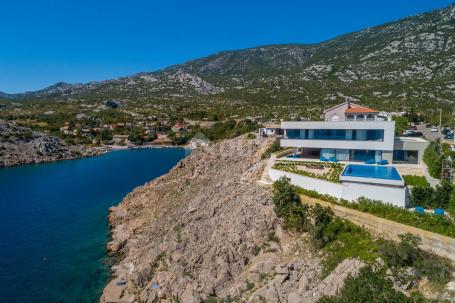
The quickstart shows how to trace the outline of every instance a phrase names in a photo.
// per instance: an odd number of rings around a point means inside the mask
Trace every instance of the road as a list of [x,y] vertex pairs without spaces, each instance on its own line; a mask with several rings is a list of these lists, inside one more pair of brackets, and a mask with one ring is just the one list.
[[431,133],[430,128],[426,128],[425,125],[418,125],[417,128],[417,130],[422,132],[425,138],[430,141],[437,141],[435,140],[440,139],[443,137],[441,133],[437,132],[432,132]]
[[441,139],[443,143],[444,142],[452,145],[455,143],[453,139],[449,139],[449,140],[442,138],[444,137],[441,133],[437,132],[432,132],[431,133],[430,128],[426,128],[425,125],[418,125],[417,128],[417,130],[422,132],[425,138],[430,141],[434,141],[438,139]]

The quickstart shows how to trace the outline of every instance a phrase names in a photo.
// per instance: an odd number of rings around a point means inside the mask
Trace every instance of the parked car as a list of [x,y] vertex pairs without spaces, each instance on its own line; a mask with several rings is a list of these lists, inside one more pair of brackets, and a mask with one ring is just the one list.
[[405,137],[423,137],[423,133],[419,131],[411,131],[413,132],[409,132],[403,135]]
[[452,139],[453,141],[454,137],[454,134],[452,133],[448,133],[450,134],[445,135],[444,139]]
[[431,129],[431,132],[438,132],[439,131],[437,127],[433,126]]
[[403,135],[412,134],[416,132],[416,130],[409,129],[404,131],[403,130]]
[[431,124],[430,123],[426,123],[425,127],[427,128],[431,128]]
[[411,126],[411,128],[409,129],[413,130],[417,130],[417,126]]
[[441,132],[442,134],[447,135],[453,132],[452,131],[450,128],[446,127],[444,127]]

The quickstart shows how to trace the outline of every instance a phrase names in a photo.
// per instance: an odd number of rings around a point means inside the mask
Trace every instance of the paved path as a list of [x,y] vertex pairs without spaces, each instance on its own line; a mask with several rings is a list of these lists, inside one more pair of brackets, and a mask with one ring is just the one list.
[[264,169],[260,179],[256,182],[259,184],[269,186],[273,184],[273,180],[270,178],[269,173],[269,169],[274,165],[276,158],[276,156],[275,155],[271,155],[271,156],[267,161],[266,165]]

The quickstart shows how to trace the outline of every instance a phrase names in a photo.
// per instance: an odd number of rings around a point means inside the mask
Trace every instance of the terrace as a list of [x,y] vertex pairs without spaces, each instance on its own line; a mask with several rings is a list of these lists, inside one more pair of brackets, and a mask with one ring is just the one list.
[[275,169],[280,170],[313,178],[318,179],[324,180],[335,183],[340,183],[340,175],[346,165],[338,163],[333,163],[310,161],[277,161],[272,168]]
[[389,165],[365,164],[357,162],[347,161],[340,161],[333,159],[334,162],[326,161],[322,161],[314,155],[308,158],[296,153],[294,148],[280,153],[278,158],[272,158],[268,170],[268,176],[271,181],[275,181],[284,176],[290,179],[291,183],[304,189],[316,191],[321,194],[331,196],[349,201],[356,201],[362,197],[378,200],[398,206],[402,207],[406,207],[408,199],[408,190],[402,177],[401,178],[400,169],[408,173],[412,171],[417,172],[417,175],[421,175],[422,168],[417,165],[395,165]]

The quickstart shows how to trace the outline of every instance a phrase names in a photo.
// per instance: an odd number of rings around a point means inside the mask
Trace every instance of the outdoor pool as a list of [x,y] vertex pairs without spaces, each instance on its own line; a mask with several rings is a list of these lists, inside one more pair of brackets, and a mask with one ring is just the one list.
[[402,180],[400,175],[395,167],[387,166],[362,165],[361,165],[349,164],[344,170],[341,176],[350,177],[372,178],[379,179],[395,180],[400,181]]

